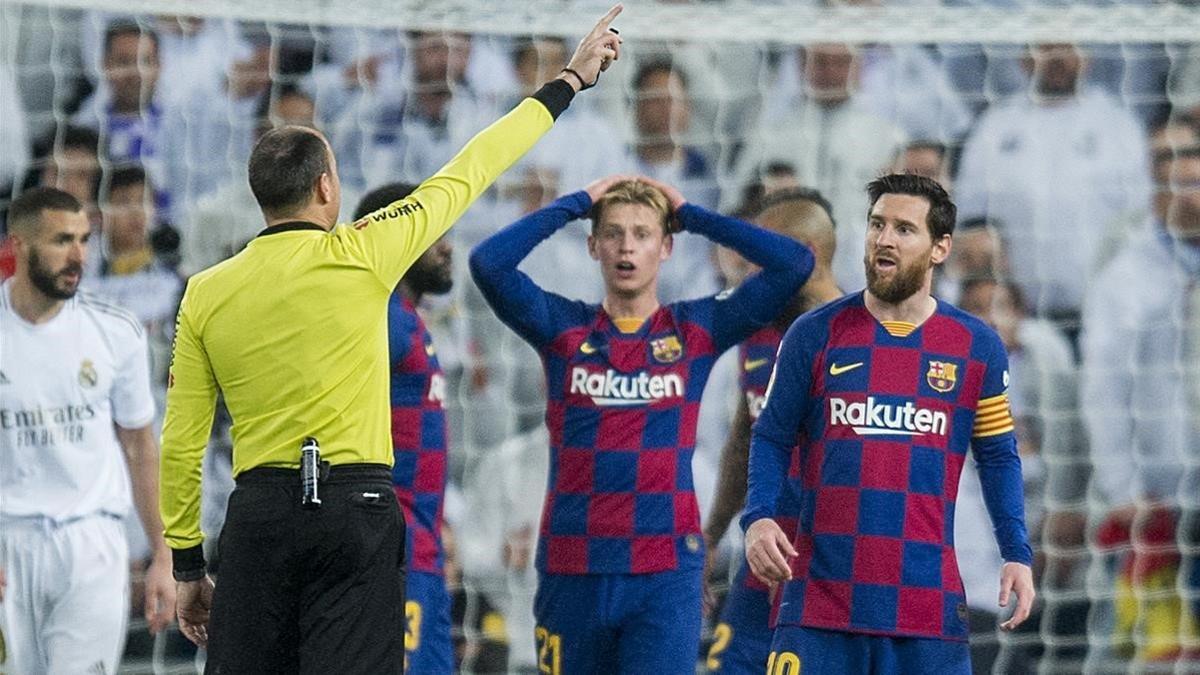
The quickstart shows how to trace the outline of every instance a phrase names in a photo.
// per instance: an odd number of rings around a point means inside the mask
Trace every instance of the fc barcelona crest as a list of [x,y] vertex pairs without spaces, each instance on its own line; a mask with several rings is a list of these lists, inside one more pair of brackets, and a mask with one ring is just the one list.
[[652,355],[655,360],[660,363],[672,363],[680,359],[683,353],[682,345],[679,339],[675,334],[669,336],[657,339],[651,341]]
[[953,363],[934,361],[930,361],[930,368],[926,375],[929,386],[935,390],[943,393],[951,391],[956,386],[957,365]]

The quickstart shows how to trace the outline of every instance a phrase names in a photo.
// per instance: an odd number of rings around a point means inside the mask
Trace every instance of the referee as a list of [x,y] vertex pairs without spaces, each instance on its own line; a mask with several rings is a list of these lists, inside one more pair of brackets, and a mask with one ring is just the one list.
[[[179,312],[162,440],[161,509],[178,591],[177,614],[185,636],[209,650],[206,672],[401,673],[404,665],[404,523],[392,490],[386,327],[388,298],[406,270],[504,170],[524,154],[552,124],[578,90],[594,82],[619,54],[620,39],[608,26],[622,9],[618,4],[584,37],[564,72],[468,143],[456,157],[407,197],[348,225],[335,226],[341,200],[336,161],[323,135],[307,128],[285,127],[269,132],[256,144],[249,162],[249,181],[268,226],[243,252],[190,278]],[[206,575],[200,528],[201,465],[219,390],[232,416],[236,489],[231,496],[220,544],[221,570],[216,587]],[[302,504],[301,444],[315,438],[326,466],[317,471],[319,504]]]

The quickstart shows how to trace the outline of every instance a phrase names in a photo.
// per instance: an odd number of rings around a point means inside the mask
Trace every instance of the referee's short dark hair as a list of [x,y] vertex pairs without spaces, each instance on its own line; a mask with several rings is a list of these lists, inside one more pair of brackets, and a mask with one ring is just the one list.
[[8,211],[8,226],[10,231],[20,236],[28,236],[37,230],[42,212],[47,210],[77,213],[83,209],[82,204],[74,197],[65,191],[51,187],[36,187],[21,193],[10,205]]
[[263,213],[275,216],[282,216],[301,209],[310,199],[319,176],[330,171],[329,150],[324,138],[312,129],[296,126],[284,126],[265,133],[254,146],[249,162],[249,184]]

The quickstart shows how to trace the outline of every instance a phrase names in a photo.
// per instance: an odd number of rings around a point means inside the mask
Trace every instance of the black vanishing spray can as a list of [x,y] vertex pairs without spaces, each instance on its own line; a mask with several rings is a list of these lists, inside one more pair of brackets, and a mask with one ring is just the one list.
[[307,509],[318,509],[321,505],[319,489],[319,484],[321,463],[319,446],[317,440],[312,437],[306,437],[301,446],[301,478],[303,491],[302,496],[302,506]]

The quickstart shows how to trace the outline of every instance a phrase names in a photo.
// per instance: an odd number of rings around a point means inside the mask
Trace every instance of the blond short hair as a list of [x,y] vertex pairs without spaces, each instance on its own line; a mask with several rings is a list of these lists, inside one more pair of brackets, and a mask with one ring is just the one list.
[[646,183],[636,180],[629,180],[616,183],[598,199],[594,202],[589,216],[592,221],[592,231],[595,232],[605,208],[614,204],[632,204],[646,206],[650,208],[658,215],[665,234],[670,234],[672,230],[670,225],[671,211],[669,200],[660,190]]

